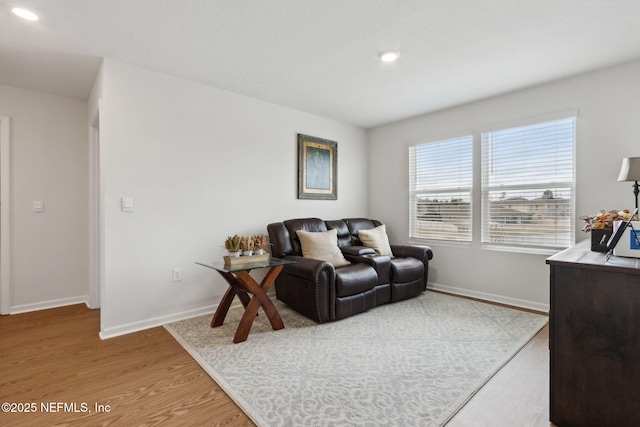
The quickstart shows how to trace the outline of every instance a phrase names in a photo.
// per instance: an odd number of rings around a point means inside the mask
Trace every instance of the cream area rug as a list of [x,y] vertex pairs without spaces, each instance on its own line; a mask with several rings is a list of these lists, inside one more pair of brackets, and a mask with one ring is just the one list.
[[223,326],[210,329],[211,316],[201,316],[164,326],[169,331],[258,426],[440,426],[445,424],[467,401],[548,322],[545,316],[428,291],[419,297],[377,307],[367,312],[336,322],[318,324],[298,314],[279,301],[274,301],[284,321],[285,329],[273,331],[265,314],[260,311],[247,340],[236,345],[231,342],[243,311],[242,307],[232,307]]

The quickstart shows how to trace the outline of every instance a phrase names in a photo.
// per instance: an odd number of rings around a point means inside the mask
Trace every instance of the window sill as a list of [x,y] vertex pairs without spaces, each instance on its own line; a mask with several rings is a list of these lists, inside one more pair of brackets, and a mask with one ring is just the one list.
[[481,248],[484,250],[500,251],[504,252],[521,253],[550,256],[558,253],[567,248],[546,248],[524,247],[515,246],[495,245],[483,243]]

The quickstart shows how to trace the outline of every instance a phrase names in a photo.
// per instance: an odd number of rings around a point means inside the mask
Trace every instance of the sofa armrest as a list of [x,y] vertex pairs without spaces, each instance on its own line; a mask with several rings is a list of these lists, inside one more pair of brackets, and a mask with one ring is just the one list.
[[284,266],[281,274],[285,274],[293,276],[316,283],[327,280],[322,280],[323,276],[329,279],[329,283],[333,282],[335,277],[335,268],[331,263],[324,261],[310,258],[306,258],[299,256],[288,256],[283,259],[297,262],[294,264],[289,264]]
[[392,253],[397,257],[412,257],[418,259],[424,265],[423,286],[423,290],[426,289],[428,281],[428,266],[429,262],[433,257],[433,253],[430,247],[421,245],[391,245]]
[[276,279],[276,294],[277,298],[304,315],[319,322],[329,321],[335,319],[336,289],[335,290],[336,274],[334,266],[328,262],[299,256],[287,256],[282,259],[295,261],[296,264],[285,265]]
[[375,255],[374,249],[364,246],[347,246],[340,248],[345,256],[354,256],[371,255]]
[[411,257],[416,258],[420,260],[424,263],[426,263],[433,258],[433,253],[430,247],[421,245],[391,245],[392,252],[395,257]]

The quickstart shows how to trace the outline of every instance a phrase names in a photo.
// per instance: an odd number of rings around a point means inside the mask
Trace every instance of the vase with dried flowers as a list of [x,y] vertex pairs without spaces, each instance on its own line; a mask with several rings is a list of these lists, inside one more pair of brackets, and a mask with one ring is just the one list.
[[257,255],[261,255],[265,253],[265,249],[268,245],[268,239],[266,235],[264,234],[258,234],[253,236],[252,237],[252,238],[254,242],[254,254]]
[[[627,209],[623,210],[616,210],[606,211],[602,210],[598,214],[580,217],[586,222],[583,228],[583,232],[590,232],[591,236],[591,251],[607,252],[607,243],[613,232],[614,221],[628,220],[631,216],[631,212]],[[637,221],[637,214],[633,219]]]
[[225,248],[227,249],[229,257],[239,257],[241,253],[240,243],[242,239],[237,234],[233,236],[228,236],[225,242]]
[[255,247],[253,239],[251,236],[242,236],[240,240],[240,248],[242,251],[242,256],[252,256]]

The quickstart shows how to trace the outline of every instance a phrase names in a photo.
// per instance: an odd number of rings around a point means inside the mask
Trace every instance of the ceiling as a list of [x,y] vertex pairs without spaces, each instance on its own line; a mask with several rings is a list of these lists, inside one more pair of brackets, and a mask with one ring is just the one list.
[[[593,70],[640,59],[640,0],[179,0],[0,0],[0,84],[87,99],[103,57],[107,57],[280,105],[367,128]],[[33,8],[42,18],[37,23],[24,21],[10,14],[10,4]],[[377,54],[388,48],[402,52],[395,64],[380,63]]]

